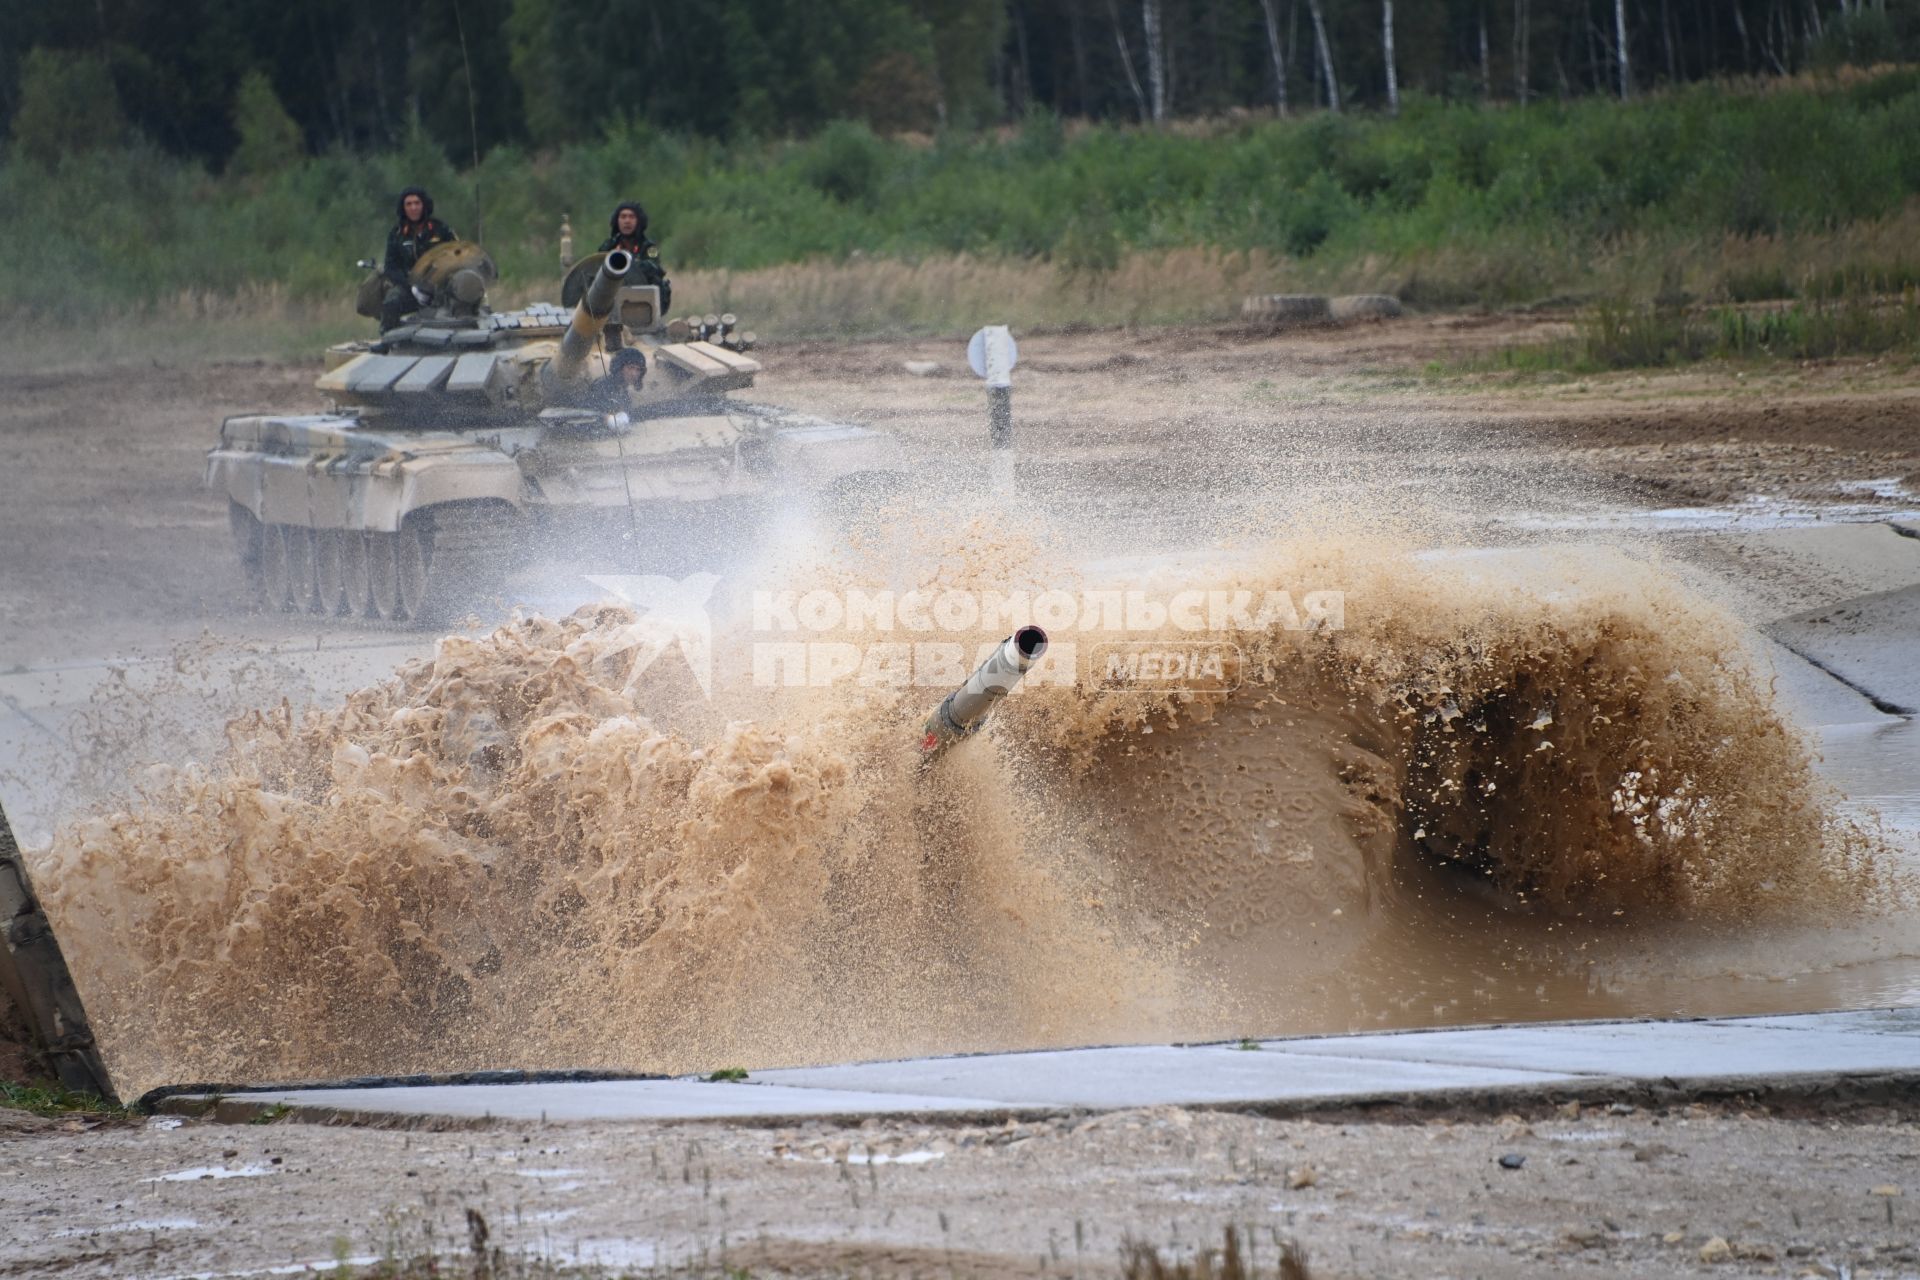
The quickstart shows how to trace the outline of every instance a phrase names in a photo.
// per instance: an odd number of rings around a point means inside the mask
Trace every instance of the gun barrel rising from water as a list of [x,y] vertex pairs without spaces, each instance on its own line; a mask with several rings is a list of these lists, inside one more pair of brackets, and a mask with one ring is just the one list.
[[550,368],[553,376],[566,381],[576,381],[583,372],[587,359],[614,309],[622,282],[633,265],[632,255],[617,249],[608,253],[576,306]]
[[1028,625],[1008,638],[957,688],[944,699],[927,720],[921,746],[922,761],[927,763],[979,729],[998,701],[1014,688],[1047,650],[1048,638],[1041,627]]

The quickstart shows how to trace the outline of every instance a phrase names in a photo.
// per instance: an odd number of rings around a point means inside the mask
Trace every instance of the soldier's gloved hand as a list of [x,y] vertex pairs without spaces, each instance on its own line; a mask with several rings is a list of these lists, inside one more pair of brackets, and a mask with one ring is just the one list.
[[609,415],[607,420],[610,428],[614,430],[616,434],[629,434],[631,420],[630,415],[623,411]]
[[418,285],[411,287],[411,293],[418,304],[423,306],[428,304],[431,300],[431,293]]

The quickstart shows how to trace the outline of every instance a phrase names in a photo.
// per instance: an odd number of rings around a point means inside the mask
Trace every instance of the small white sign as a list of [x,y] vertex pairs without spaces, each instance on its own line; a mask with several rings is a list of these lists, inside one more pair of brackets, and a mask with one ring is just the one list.
[[993,388],[1008,388],[1011,384],[1011,373],[1017,362],[1017,345],[1007,325],[985,326],[973,335],[968,346],[968,362],[974,372]]

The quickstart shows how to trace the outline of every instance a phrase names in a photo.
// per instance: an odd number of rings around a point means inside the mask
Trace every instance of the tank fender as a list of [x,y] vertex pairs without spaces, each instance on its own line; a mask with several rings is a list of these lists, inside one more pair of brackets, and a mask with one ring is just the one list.
[[860,426],[774,411],[761,411],[755,408],[750,421],[741,424],[755,435],[769,471],[786,482],[809,488],[824,486],[837,479],[858,473],[906,471],[907,463],[899,441],[891,435]]
[[525,482],[520,469],[507,454],[457,437],[421,437],[402,447],[371,437],[356,438],[315,431],[289,433],[272,429],[285,424],[238,419],[223,424],[223,444],[208,454],[207,483],[262,521],[323,529],[358,529],[397,532],[408,513],[445,502],[501,500],[517,510],[525,503]]

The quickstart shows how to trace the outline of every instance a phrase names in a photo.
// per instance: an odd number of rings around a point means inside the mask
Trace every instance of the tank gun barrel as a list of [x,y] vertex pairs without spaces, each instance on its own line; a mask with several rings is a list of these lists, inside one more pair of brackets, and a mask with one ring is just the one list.
[[941,702],[926,722],[921,747],[922,762],[927,764],[957,742],[977,731],[999,700],[1007,694],[1039,660],[1049,645],[1044,629],[1031,625],[1022,627],[1000,645],[967,679]]
[[587,358],[605,326],[617,300],[622,281],[633,265],[632,255],[617,249],[608,253],[576,306],[550,368],[552,376],[569,381],[577,380],[581,375]]

